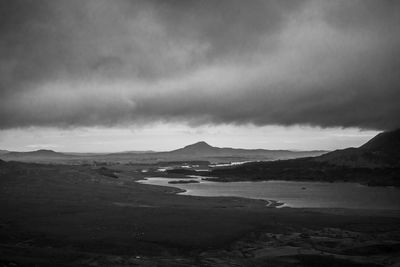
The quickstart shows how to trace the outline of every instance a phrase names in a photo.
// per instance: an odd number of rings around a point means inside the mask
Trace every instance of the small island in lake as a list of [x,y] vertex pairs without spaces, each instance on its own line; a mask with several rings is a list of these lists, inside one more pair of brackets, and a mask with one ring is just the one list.
[[197,180],[173,180],[175,181],[170,181],[167,183],[172,184],[186,184],[195,183],[199,183],[199,181]]

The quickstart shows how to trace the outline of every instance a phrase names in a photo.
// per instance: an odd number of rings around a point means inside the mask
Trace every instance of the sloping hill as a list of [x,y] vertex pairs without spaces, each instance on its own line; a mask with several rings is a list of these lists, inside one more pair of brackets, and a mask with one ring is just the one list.
[[391,154],[395,156],[399,156],[400,154],[400,129],[397,129],[397,130],[386,132],[381,133],[376,136],[366,143],[360,147],[360,149],[366,151],[370,151],[387,154]]
[[221,168],[212,170],[209,175],[216,178],[212,178],[212,180],[221,181],[238,181],[251,180],[255,181],[264,180],[321,181],[332,182],[336,181],[357,182],[370,185],[395,186],[400,186],[400,168],[399,145],[400,130],[396,131],[381,133],[359,148],[350,148],[331,152],[324,155],[312,158],[303,158],[288,160],[282,160],[266,162],[253,162],[230,168]]
[[385,132],[379,134],[360,147],[358,148],[351,148],[330,152],[315,159],[317,160],[327,162],[331,164],[344,166],[373,168],[380,167],[400,167],[400,129],[398,129],[393,131]]

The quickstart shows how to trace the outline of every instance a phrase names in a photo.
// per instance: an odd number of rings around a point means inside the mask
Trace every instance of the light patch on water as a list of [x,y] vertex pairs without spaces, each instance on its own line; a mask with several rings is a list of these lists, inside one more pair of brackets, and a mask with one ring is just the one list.
[[[204,196],[225,196],[242,197],[256,199],[272,200],[284,204],[280,207],[305,208],[342,208],[365,209],[377,209],[400,210],[400,189],[393,187],[372,187],[361,185],[357,183],[349,183],[339,182],[335,183],[317,182],[270,181],[254,182],[215,182],[204,180],[205,177],[193,175],[186,178],[199,181],[199,183],[179,184],[173,184],[173,186],[185,191],[179,194],[187,195]],[[186,179],[184,178],[173,178],[151,177],[138,182],[148,184],[166,186],[172,187],[169,181],[176,181]]]

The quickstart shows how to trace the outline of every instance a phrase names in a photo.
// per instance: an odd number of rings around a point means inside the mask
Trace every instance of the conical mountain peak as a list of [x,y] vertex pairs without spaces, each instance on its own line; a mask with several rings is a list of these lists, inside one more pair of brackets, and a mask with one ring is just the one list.
[[213,147],[204,141],[200,141],[198,142],[197,142],[193,144],[186,146],[184,147]]
[[173,151],[174,152],[182,153],[187,154],[211,154],[216,152],[220,150],[220,148],[214,147],[203,141],[201,141],[196,143],[188,145],[180,149]]

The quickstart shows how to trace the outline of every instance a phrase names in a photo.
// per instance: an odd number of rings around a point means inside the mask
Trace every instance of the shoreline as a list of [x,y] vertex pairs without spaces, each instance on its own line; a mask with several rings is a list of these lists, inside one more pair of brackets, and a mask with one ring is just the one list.
[[[212,172],[225,170],[223,169],[215,169],[213,170],[205,171],[200,174],[194,170],[184,170],[184,172],[172,172],[175,170],[171,170],[164,172],[158,173],[154,173],[154,174],[164,178],[178,178],[185,179],[191,177],[195,178],[198,177],[204,177],[201,179],[207,181],[224,183],[229,182],[266,182],[279,181],[296,182],[335,183],[354,183],[359,184],[364,186],[373,187],[379,188],[392,187],[400,189],[400,185],[396,184],[391,184],[366,181],[343,179],[331,179],[327,180],[315,178],[317,179],[298,177],[296,179],[288,178],[289,179],[282,178],[276,179],[269,177],[268,179],[260,178],[253,179],[251,178],[245,178],[237,177],[236,175],[232,176],[228,175],[219,175]],[[226,171],[230,170],[232,168],[227,168]],[[252,163],[258,163],[256,162],[249,162]]]
[[[238,199],[242,199],[250,201],[259,201],[266,202],[266,207],[271,208],[277,208],[281,207],[290,208],[287,204],[280,202],[276,200],[268,199],[264,199],[235,196],[203,196],[186,194],[184,194],[189,192],[189,190],[187,190],[172,186],[169,185],[171,184],[165,185],[159,185],[144,183],[140,181],[144,181],[149,179],[147,178],[153,178],[151,177],[147,177],[139,180],[135,180],[135,183],[152,186],[165,188],[169,190],[167,193],[184,196],[191,197],[213,198]],[[172,179],[170,178],[165,178],[168,179]]]
[[[306,209],[336,209],[359,210],[392,211],[400,211],[399,207],[388,204],[377,202],[379,204],[375,205],[370,203],[370,204],[366,206],[356,201],[354,204],[350,203],[346,204],[342,203],[333,197],[332,200],[328,200],[327,204],[320,205],[312,204],[313,198],[310,199],[312,205],[306,206],[300,206],[303,204],[295,203],[290,204],[283,200],[273,199],[265,198],[255,197],[238,194],[229,195],[223,192],[212,195],[205,195],[201,193],[193,194],[190,189],[185,188],[185,189],[170,185],[188,184],[186,183],[171,183],[171,180],[176,179],[184,179],[181,177],[177,178],[165,177],[146,177],[145,179],[135,181],[141,184],[164,187],[169,189],[169,192],[174,194],[195,197],[210,197],[241,198],[249,200],[260,200],[266,202],[266,207],[273,208],[283,208]],[[352,186],[370,188],[369,186],[355,182],[336,182],[314,181],[299,181],[277,180],[271,180],[267,181],[231,181],[226,183],[247,183],[251,184],[256,183],[289,183],[287,184],[308,183],[302,186],[302,190],[316,189],[311,187],[311,185],[316,185],[321,184],[325,185],[336,184],[343,184]],[[144,182],[152,178],[159,179],[165,179],[168,184],[153,184]],[[204,177],[198,176],[197,179],[199,180],[197,184],[204,182],[221,183],[218,181],[211,181]],[[390,186],[384,186],[389,190],[398,190],[398,187]],[[390,191],[389,195],[393,198],[392,194],[398,193]],[[187,176],[186,179],[193,179],[193,176]],[[360,194],[366,194],[362,190]],[[337,206],[333,205],[337,204]]]
[[[372,184],[364,183],[357,181],[340,180],[328,181],[321,180],[303,179],[299,180],[281,179],[270,179],[262,180],[240,179],[229,179],[221,177],[209,177],[205,176],[204,180],[212,182],[224,183],[243,182],[249,182],[253,183],[257,182],[261,183],[266,182],[303,182],[316,183],[333,184],[342,183],[357,184],[363,186],[369,187],[386,188],[393,188],[400,189],[400,186],[392,185],[388,185]],[[167,178],[172,178],[170,177],[164,177]]]

